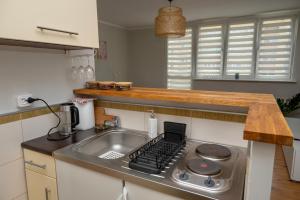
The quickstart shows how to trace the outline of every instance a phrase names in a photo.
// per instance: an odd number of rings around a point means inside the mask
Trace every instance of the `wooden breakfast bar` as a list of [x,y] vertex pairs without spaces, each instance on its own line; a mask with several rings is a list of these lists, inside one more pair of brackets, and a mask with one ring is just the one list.
[[269,94],[248,93],[226,92],[213,91],[193,90],[176,90],[152,88],[144,88],[136,87],[126,91],[107,90],[85,89],[78,89],[74,90],[74,94],[79,96],[108,97],[122,97],[135,99],[150,100],[165,101],[182,103],[203,104],[207,105],[230,106],[248,108],[248,113],[244,131],[244,139],[246,140],[274,144],[291,146],[293,141],[293,135],[286,121],[279,108],[273,95]]
[[240,107],[248,110],[243,133],[243,139],[248,141],[247,156],[247,165],[245,185],[244,196],[244,200],[266,200],[270,199],[275,155],[275,149],[276,145],[282,145],[293,146],[293,135],[286,121],[277,104],[276,100],[272,94],[245,93],[197,90],[175,90],[169,89],[147,88],[136,87],[125,91],[108,90],[86,89],[78,89],[74,90],[74,94],[78,96],[99,98],[103,97],[132,99],[165,102],[173,102],[185,104],[195,104],[221,106]]

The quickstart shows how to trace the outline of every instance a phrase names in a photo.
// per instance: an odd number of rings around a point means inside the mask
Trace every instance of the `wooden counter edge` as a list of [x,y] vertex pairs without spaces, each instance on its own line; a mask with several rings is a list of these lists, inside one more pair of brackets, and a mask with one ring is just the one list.
[[[160,100],[174,102],[190,103],[212,105],[218,105],[242,107],[248,107],[249,111],[246,120],[243,139],[247,140],[282,145],[292,146],[293,142],[293,135],[284,117],[279,108],[273,95],[269,94],[243,93],[226,92],[193,90],[189,91],[179,90],[174,90],[150,88],[133,88],[133,90],[125,91],[82,89],[74,89],[74,95],[84,96],[101,97],[99,96],[116,97],[124,97],[136,99],[156,100]],[[185,94],[183,99],[182,94],[183,93]],[[178,94],[178,98],[176,98],[176,94]],[[185,99],[189,98],[189,100]]]

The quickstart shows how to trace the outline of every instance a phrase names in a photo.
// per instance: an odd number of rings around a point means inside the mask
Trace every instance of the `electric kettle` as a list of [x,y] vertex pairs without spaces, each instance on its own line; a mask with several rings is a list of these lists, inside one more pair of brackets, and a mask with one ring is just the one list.
[[75,103],[65,103],[60,105],[61,119],[60,135],[65,135],[67,136],[73,133],[74,129],[80,122],[79,116],[79,112],[78,108],[73,104]]

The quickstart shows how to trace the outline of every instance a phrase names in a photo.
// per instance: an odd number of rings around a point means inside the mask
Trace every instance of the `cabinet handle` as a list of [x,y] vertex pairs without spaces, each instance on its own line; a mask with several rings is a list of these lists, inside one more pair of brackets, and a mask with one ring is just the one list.
[[47,188],[45,188],[45,194],[46,200],[49,200],[49,196],[48,193],[52,190],[50,190]]
[[46,169],[46,165],[41,165],[37,164],[32,161],[25,161],[25,163],[31,165],[42,169]]
[[57,32],[64,33],[72,35],[79,35],[79,33],[67,31],[58,29],[51,28],[39,26],[36,27],[42,31],[45,30]]

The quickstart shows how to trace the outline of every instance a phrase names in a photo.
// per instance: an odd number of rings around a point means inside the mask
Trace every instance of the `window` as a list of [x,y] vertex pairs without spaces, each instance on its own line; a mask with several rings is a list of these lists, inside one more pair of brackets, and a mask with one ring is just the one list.
[[[298,20],[299,14],[297,10],[293,16],[290,11],[288,15],[272,17],[263,14],[256,16],[241,18],[230,18],[222,20],[216,20],[202,21],[193,24],[192,28],[187,29],[185,37],[168,39],[167,58],[168,73],[167,84],[168,88],[181,89],[190,89],[192,82],[192,74],[194,79],[221,80],[243,80],[266,81],[292,81],[293,63],[294,48],[296,41],[295,33],[298,26]],[[195,32],[195,37],[192,36]],[[274,13],[270,13],[274,16]]]
[[222,77],[223,63],[223,42],[224,44],[223,37],[223,25],[213,25],[209,26],[199,26],[199,32],[198,37],[197,68],[198,78],[207,78],[218,79]]
[[294,51],[293,46],[295,35],[294,35],[296,24],[295,17],[287,17],[262,19],[253,17],[242,20],[231,19],[221,22],[215,22],[212,24],[202,24],[197,27],[198,31],[196,59],[195,74],[195,78],[216,80],[220,79],[227,80],[247,80],[288,81],[292,79],[293,55]]
[[226,75],[229,79],[232,78],[245,78],[250,79],[253,74],[253,67],[254,63],[253,54],[254,45],[255,23],[253,22],[247,22],[245,23],[235,23],[229,24],[228,31],[228,42],[227,46],[226,67]]
[[258,57],[257,62],[257,70],[256,75],[257,79],[267,79],[276,80],[278,79],[283,80],[287,80],[291,78],[292,55],[293,33],[293,20],[290,18],[285,18],[281,19],[273,19],[263,20],[261,26],[259,45]]
[[192,29],[188,29],[186,30],[186,34],[184,37],[180,38],[176,38],[168,39],[167,55],[167,59],[168,71],[167,69],[168,78],[167,87],[171,89],[190,89],[191,87],[192,60]]

